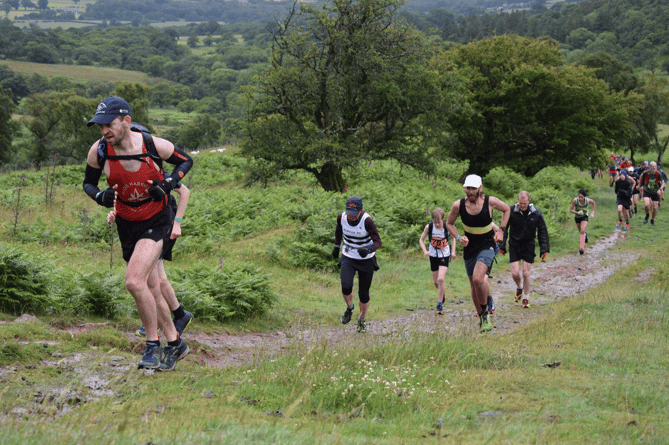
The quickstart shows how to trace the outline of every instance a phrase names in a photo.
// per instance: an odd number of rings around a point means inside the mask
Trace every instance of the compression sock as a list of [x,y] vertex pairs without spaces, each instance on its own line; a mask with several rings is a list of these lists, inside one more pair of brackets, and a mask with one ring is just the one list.
[[184,310],[181,305],[178,308],[173,311],[172,312],[174,316],[175,319],[179,319],[185,316]]

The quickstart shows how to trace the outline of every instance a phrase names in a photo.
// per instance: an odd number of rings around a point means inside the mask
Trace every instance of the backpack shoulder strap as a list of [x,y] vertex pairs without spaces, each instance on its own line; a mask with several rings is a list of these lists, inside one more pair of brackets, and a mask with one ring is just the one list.
[[144,125],[140,123],[136,122],[130,122],[130,129],[133,131],[142,133],[143,140],[149,155],[157,164],[162,172],[162,164],[163,162],[158,153],[152,136],[148,128]]
[[428,224],[428,240],[431,241],[432,237],[433,226],[433,222],[431,219],[430,222]]
[[160,157],[158,153],[154,142],[153,137],[148,131],[141,131],[142,136],[147,150],[147,152],[150,156],[156,163],[159,167],[162,172],[163,167],[162,165],[163,161]]

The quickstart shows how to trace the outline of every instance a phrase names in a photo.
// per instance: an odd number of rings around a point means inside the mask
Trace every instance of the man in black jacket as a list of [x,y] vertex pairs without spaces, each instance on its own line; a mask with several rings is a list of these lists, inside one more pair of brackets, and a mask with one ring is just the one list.
[[[526,191],[521,191],[518,196],[518,203],[512,205],[508,227],[499,250],[505,255],[507,238],[509,239],[509,258],[512,277],[517,286],[515,302],[519,302],[522,297],[522,304],[524,308],[529,308],[529,293],[531,282],[531,267],[535,257],[535,240],[538,236],[540,251],[540,256],[543,260],[549,251],[549,238],[546,225],[541,212],[530,203],[530,194]],[[522,277],[520,270],[520,260],[523,260]]]

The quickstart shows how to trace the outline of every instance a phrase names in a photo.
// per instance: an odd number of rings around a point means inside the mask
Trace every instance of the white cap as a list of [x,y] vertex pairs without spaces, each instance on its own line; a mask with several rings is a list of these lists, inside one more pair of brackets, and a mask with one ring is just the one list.
[[631,166],[627,169],[630,173],[634,172],[634,167]]
[[465,180],[464,183],[464,188],[469,187],[478,188],[482,186],[482,180],[480,176],[476,175],[468,175]]

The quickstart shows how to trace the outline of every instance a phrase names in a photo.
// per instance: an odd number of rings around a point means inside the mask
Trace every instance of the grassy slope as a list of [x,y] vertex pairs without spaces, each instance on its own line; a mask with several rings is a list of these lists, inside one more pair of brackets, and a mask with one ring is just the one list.
[[[148,377],[132,370],[125,378],[126,397],[89,403],[54,421],[38,416],[16,423],[2,420],[3,443],[75,443],[79,442],[120,443],[307,443],[415,443],[421,440],[467,443],[661,443],[667,435],[667,319],[666,280],[660,272],[667,266],[662,253],[667,250],[666,221],[661,213],[656,227],[635,226],[629,240],[616,248],[644,251],[643,258],[605,285],[579,298],[555,305],[547,316],[506,336],[467,338],[414,338],[385,345],[325,345],[309,354],[296,350],[276,361],[223,370],[206,369],[186,359],[173,374]],[[257,254],[269,243],[292,232],[292,227],[279,227],[248,238],[222,244],[224,261],[256,261],[271,273],[281,302],[266,319],[231,325],[227,329],[264,329],[289,323],[336,324],[342,307],[337,275],[281,267]],[[422,256],[414,249],[384,260],[374,282],[371,317],[378,319],[402,313],[406,307],[429,306],[434,294]],[[74,245],[43,248],[29,243],[25,249],[67,259],[72,268],[109,268],[109,251],[104,245],[88,250]],[[592,239],[610,232],[614,224],[614,202],[610,188],[598,179],[592,195],[598,202],[597,216],[588,230]],[[447,277],[449,292],[467,296],[468,288],[460,262],[452,267]],[[27,374],[28,380],[42,378],[47,370],[23,371],[5,378],[5,392],[13,393]],[[172,272],[195,262],[220,260],[215,251],[206,258],[196,251],[187,253],[170,265]],[[552,251],[553,255],[573,253],[577,234],[570,217],[564,229],[573,236]],[[63,200],[76,200],[67,207],[90,206],[79,189],[74,193],[63,191]],[[14,348],[13,331],[4,328],[3,345]],[[18,337],[43,341],[45,332],[21,333]],[[633,277],[651,269],[650,280],[642,286]],[[63,350],[86,350],[67,339],[63,338]],[[563,365],[552,370],[538,365],[561,359]],[[3,206],[2,220],[11,221],[11,211]],[[124,271],[116,254],[115,272]],[[87,385],[84,380],[71,382],[73,388]],[[499,273],[508,273],[508,266],[502,262]],[[216,331],[215,324],[197,326]],[[38,219],[39,211],[24,217]],[[6,410],[11,399],[3,396]],[[280,411],[284,417],[267,416]],[[211,390],[215,397],[202,397]],[[68,218],[68,208],[59,210]]]
[[0,63],[7,65],[12,71],[30,74],[35,73],[48,77],[59,76],[68,77],[74,81],[83,82],[102,79],[109,80],[113,82],[123,79],[123,81],[145,83],[149,80],[149,76],[144,73],[117,69],[88,66],[82,66],[51,64],[45,64],[6,60],[2,60]]

